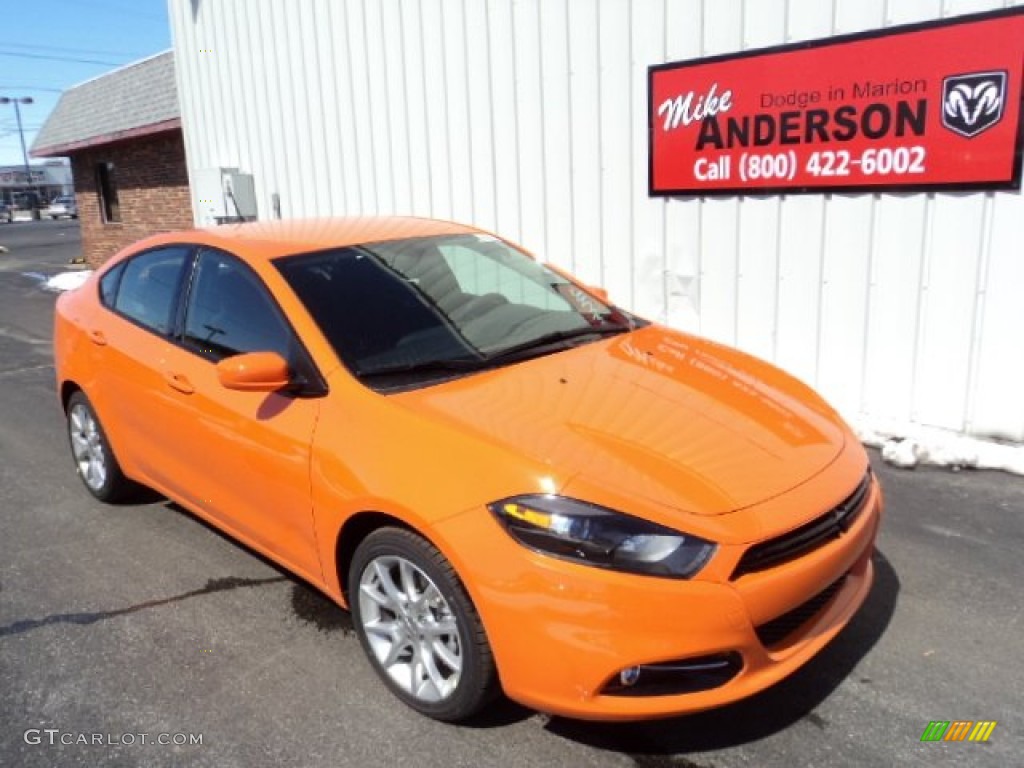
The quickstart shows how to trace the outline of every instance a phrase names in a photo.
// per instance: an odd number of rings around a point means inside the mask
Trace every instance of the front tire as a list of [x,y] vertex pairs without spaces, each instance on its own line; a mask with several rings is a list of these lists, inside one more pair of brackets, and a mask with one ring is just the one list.
[[125,477],[107,439],[106,435],[90,402],[83,392],[75,391],[69,399],[67,409],[67,420],[69,440],[78,475],[93,496],[104,502],[113,502],[125,498],[136,486]]
[[499,691],[493,655],[477,612],[452,566],[434,546],[409,530],[387,527],[372,532],[356,549],[348,576],[349,600],[358,637],[374,669],[389,688],[411,708],[434,719],[449,722],[464,720],[480,711]]

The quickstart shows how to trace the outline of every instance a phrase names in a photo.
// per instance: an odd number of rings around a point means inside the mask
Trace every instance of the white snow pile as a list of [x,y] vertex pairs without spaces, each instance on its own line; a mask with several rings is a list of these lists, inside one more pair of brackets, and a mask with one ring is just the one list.
[[920,464],[948,467],[956,471],[964,468],[1000,470],[1024,476],[1024,445],[976,438],[936,428],[913,425],[900,426],[868,423],[854,419],[852,424],[860,440],[866,445],[880,449],[883,460],[895,466],[910,469]]
[[92,274],[92,270],[77,270],[75,271],[68,271],[59,273],[47,279],[43,286],[45,289],[56,292],[61,292],[74,290],[80,287],[88,278]]

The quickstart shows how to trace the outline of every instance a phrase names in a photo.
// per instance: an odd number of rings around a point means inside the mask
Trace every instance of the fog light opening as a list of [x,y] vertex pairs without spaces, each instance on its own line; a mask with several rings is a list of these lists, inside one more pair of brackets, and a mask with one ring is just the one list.
[[623,669],[619,674],[619,682],[624,687],[630,687],[636,684],[639,680],[641,670],[639,666],[634,666]]
[[601,694],[617,696],[660,696],[693,693],[718,687],[728,682],[740,672],[743,666],[742,657],[736,651],[709,656],[626,667],[619,671],[602,689]]

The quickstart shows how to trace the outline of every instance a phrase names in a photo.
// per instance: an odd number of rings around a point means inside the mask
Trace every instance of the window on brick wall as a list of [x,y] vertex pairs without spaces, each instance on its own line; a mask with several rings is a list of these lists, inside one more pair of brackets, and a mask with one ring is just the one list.
[[96,165],[97,188],[99,195],[100,207],[102,219],[105,223],[115,223],[121,221],[115,174],[115,168],[113,162],[101,162]]

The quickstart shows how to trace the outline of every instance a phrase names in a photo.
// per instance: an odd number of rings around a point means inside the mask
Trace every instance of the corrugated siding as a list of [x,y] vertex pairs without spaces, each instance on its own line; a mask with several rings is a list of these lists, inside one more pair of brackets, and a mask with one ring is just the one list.
[[254,174],[261,217],[270,216],[272,195],[279,193],[283,217],[370,213],[409,213],[471,222],[521,242],[540,256],[608,288],[615,300],[645,315],[740,347],[774,361],[817,387],[847,415],[1024,440],[1024,258],[1024,204],[1019,193],[800,196],[696,200],[647,198],[646,67],[654,64],[1014,5],[980,0],[567,0],[170,0],[189,167],[235,166]]

